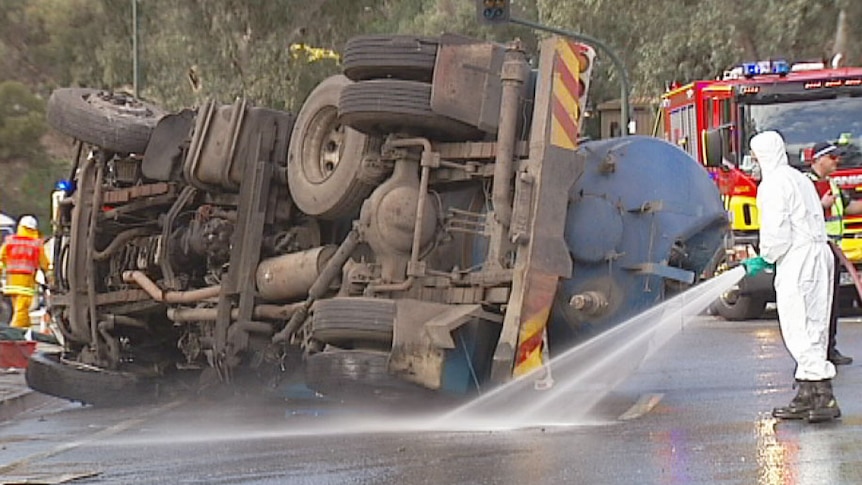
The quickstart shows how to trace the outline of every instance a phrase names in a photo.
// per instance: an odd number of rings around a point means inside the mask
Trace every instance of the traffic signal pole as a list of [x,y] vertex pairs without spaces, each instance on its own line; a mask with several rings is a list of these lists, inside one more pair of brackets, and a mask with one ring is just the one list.
[[475,0],[477,17],[478,21],[483,24],[494,25],[509,23],[520,25],[570,38],[606,52],[614,64],[620,75],[621,95],[620,94],[621,112],[622,136],[628,135],[630,118],[629,103],[629,94],[630,90],[628,74],[624,64],[614,51],[601,41],[590,36],[552,27],[526,20],[512,17],[510,0]]

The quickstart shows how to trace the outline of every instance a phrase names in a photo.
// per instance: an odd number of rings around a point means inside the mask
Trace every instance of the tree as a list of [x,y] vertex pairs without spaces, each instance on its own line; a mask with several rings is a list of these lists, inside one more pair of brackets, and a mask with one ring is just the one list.
[[[779,57],[791,60],[822,58],[826,55],[839,10],[836,0],[765,0],[757,2],[737,0],[538,0],[543,21],[560,27],[573,29],[602,39],[616,50],[628,67],[635,96],[657,96],[668,82],[714,78],[732,66],[744,61]],[[600,100],[614,97],[618,76],[601,57],[597,63],[596,80],[606,79],[611,83],[594,82],[592,94]],[[858,39],[858,33],[849,36]]]
[[0,84],[0,160],[31,157],[41,153],[40,138],[46,133],[48,128],[44,119],[44,101],[33,95],[25,85],[16,81],[5,81]]

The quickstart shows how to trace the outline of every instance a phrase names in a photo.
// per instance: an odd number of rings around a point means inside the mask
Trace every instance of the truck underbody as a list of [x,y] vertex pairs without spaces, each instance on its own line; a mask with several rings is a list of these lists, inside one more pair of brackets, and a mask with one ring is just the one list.
[[129,403],[175,377],[204,389],[213,384],[274,386],[297,373],[316,392],[341,397],[431,392],[464,395],[536,370],[547,356],[633,315],[694,284],[720,248],[727,224],[718,194],[703,168],[677,148],[657,139],[637,137],[577,144],[578,106],[558,102],[568,88],[554,83],[572,67],[560,63],[561,55],[580,55],[581,67],[593,58],[586,47],[554,38],[543,43],[538,75],[531,70],[517,41],[505,46],[458,37],[369,36],[352,39],[345,52],[344,73],[321,82],[296,114],[256,107],[242,99],[229,106],[211,102],[173,114],[122,95],[86,89],[57,89],[49,102],[48,120],[54,128],[81,141],[73,174],[74,190],[62,200],[55,223],[55,280],[50,299],[51,313],[66,340],[62,354],[36,354],[27,371],[29,386],[49,394],[94,404]]

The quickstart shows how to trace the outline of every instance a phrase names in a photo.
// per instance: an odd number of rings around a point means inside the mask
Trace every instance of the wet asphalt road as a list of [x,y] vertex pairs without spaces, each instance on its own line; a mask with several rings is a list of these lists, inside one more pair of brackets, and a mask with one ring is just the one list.
[[[777,422],[768,415],[773,406],[786,404],[792,396],[792,361],[783,348],[775,320],[728,323],[706,316],[697,318],[603,400],[594,413],[595,423],[583,426],[534,428],[505,431],[453,431],[407,428],[393,409],[385,411],[383,420],[373,422],[367,410],[302,401],[256,403],[179,401],[151,407],[100,410],[61,402],[21,415],[17,421],[0,425],[0,483],[34,478],[80,477],[75,484],[136,483],[456,484],[568,483],[591,484],[862,484],[862,364],[842,367],[833,385],[844,416],[839,422],[815,425],[798,422]],[[839,349],[862,360],[862,319],[843,319],[839,332]]]

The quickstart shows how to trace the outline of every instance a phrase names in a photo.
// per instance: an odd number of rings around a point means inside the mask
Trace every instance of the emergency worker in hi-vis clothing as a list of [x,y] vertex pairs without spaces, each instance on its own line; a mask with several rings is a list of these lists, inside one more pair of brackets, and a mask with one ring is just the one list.
[[29,311],[36,293],[36,272],[41,269],[47,278],[49,276],[50,264],[39,236],[37,219],[30,215],[24,215],[19,221],[16,234],[7,236],[0,250],[0,265],[5,270],[6,280],[3,289],[3,293],[12,299],[14,311],[11,326],[21,328],[29,328],[31,324]]

